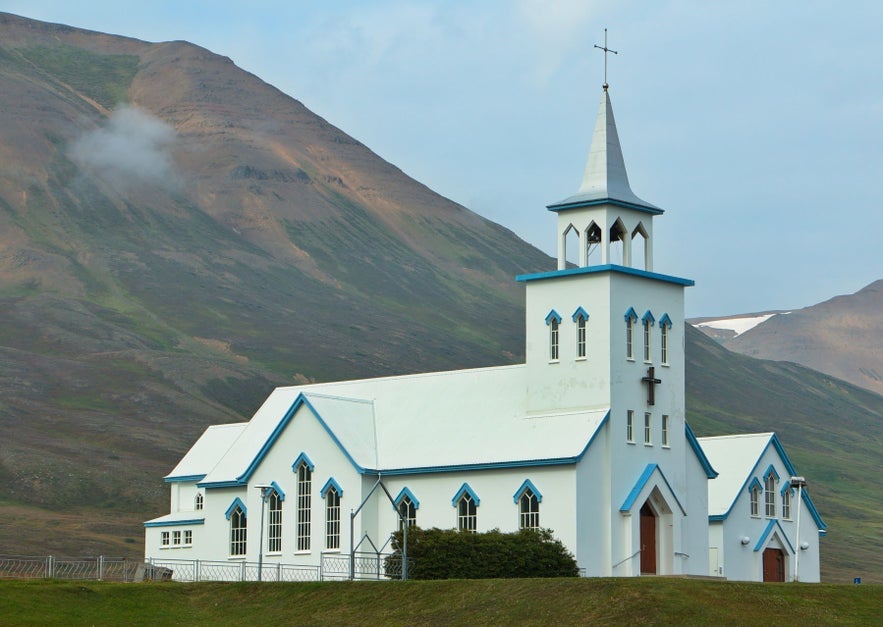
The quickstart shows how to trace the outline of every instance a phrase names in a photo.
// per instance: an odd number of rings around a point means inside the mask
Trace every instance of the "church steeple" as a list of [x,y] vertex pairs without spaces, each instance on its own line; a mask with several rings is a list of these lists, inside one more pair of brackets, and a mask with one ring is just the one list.
[[[576,194],[548,206],[549,210],[558,213],[558,233],[559,239],[558,270],[567,269],[567,242],[575,233],[578,237],[579,245],[577,266],[582,267],[598,264],[603,265],[614,264],[652,271],[652,217],[663,213],[662,209],[636,196],[630,186],[606,82],[603,89],[586,166],[581,186]],[[641,261],[633,255],[633,240],[638,237],[644,242],[635,252],[643,253]],[[600,250],[600,259],[592,259],[592,252]]]
[[582,183],[577,194],[548,206],[550,210],[568,209],[587,203],[596,203],[600,201],[612,201],[617,204],[623,203],[627,207],[649,210],[653,213],[662,213],[661,209],[635,195],[630,187],[608,90],[606,84],[603,90]]

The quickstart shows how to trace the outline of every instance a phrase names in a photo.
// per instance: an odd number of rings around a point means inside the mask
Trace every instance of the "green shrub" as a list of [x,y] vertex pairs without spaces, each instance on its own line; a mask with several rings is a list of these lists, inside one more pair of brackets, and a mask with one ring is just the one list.
[[[410,528],[408,534],[408,543],[409,579],[468,579],[546,577],[572,577],[578,574],[577,562],[560,541],[553,537],[551,530],[523,530],[511,533],[504,533],[496,529],[485,533],[469,533],[452,530]],[[401,555],[402,532],[394,533],[393,544],[395,552],[391,559],[399,560]],[[388,568],[392,567],[392,560],[388,558]]]

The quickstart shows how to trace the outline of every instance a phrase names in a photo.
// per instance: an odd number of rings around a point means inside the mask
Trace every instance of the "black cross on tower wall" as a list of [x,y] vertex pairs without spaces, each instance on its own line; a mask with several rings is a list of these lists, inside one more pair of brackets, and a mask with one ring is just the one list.
[[651,406],[655,405],[655,385],[661,383],[661,379],[655,378],[655,367],[649,366],[647,375],[640,380],[648,384],[648,400],[647,404]]

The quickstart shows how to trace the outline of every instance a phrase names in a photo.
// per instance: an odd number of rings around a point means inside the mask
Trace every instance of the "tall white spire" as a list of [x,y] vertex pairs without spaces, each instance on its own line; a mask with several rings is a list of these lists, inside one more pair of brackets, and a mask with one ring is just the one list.
[[647,209],[654,213],[663,211],[657,207],[637,197],[630,188],[608,91],[605,84],[602,95],[582,184],[576,194],[561,201],[549,205],[549,209],[556,210],[568,208],[567,206],[608,200]]

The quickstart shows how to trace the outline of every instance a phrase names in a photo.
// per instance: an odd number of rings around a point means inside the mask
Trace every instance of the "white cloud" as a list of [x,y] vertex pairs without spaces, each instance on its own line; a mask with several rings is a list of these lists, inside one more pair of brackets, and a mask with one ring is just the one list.
[[177,185],[171,151],[176,139],[176,134],[173,128],[157,118],[139,109],[128,107],[121,107],[113,112],[104,125],[80,136],[71,146],[70,156],[79,166],[88,168],[119,191],[125,191],[135,186],[148,185],[157,185],[167,189]]

